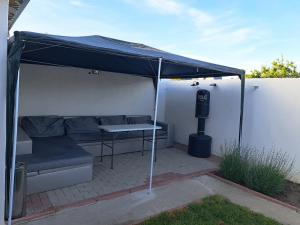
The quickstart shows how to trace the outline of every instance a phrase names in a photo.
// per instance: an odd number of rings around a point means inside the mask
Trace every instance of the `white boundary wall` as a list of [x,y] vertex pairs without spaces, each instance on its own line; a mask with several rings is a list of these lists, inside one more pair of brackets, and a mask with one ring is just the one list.
[[[195,103],[197,90],[202,89],[206,89],[210,91],[211,95],[211,101],[209,118],[206,121],[206,133],[213,136],[213,153],[219,155],[220,153],[219,149],[223,145],[225,141],[230,141],[237,140],[238,135],[239,117],[239,107],[240,91],[238,88],[241,82],[237,79],[224,81],[210,79],[204,80],[200,79],[200,85],[195,87],[189,86],[193,83],[192,81],[166,80],[162,82],[165,90],[165,120],[174,126],[174,140],[179,143],[187,145],[189,134],[197,132],[197,118],[195,118]],[[218,83],[215,88],[208,85],[213,83]]]
[[[92,76],[88,74],[89,70],[75,68],[21,65],[20,94],[20,115],[49,115],[53,114],[66,115],[96,115],[129,114],[133,115],[140,114],[153,114],[154,106],[154,90],[152,80],[147,78],[132,76],[120,76],[114,73],[104,73],[99,76]],[[260,148],[264,147],[269,148],[275,147],[286,152],[295,159],[295,171],[300,181],[300,129],[300,106],[297,102],[300,97],[300,79],[246,79],[243,139],[243,142]],[[158,120],[164,120],[174,127],[174,141],[184,144],[188,144],[188,135],[197,131],[197,120],[195,116],[195,98],[197,90],[202,88],[211,91],[211,100],[210,115],[206,122],[206,133],[213,137],[212,149],[214,154],[221,155],[221,146],[228,142],[237,141],[238,134],[240,103],[240,79],[225,79],[221,80],[207,79],[199,79],[200,85],[195,87],[190,86],[193,81],[167,80],[162,80],[160,90]],[[209,86],[215,82],[216,86]],[[88,87],[83,91],[83,86]]]
[[1,124],[0,133],[0,224],[4,224],[4,213],[5,191],[5,155],[6,149],[5,151],[6,135],[6,84],[7,62],[7,46],[8,24],[8,0],[0,0],[0,126]]
[[[298,100],[300,97],[300,79],[246,79],[243,142],[252,146],[270,148],[274,147],[286,152],[292,157],[295,157],[295,177],[300,183],[300,104]],[[197,87],[191,87],[192,81],[185,81],[167,80],[162,83],[165,89],[164,103],[166,107],[164,110],[166,121],[174,126],[174,135],[175,141],[184,144],[188,144],[188,137],[190,133],[195,133],[197,128],[197,120],[195,117],[195,101],[196,91],[202,88],[211,91],[211,102],[210,115],[206,123],[206,133],[214,138],[212,148],[214,154],[221,155],[221,147],[226,142],[230,142],[238,139],[238,134],[240,98],[240,79],[227,79],[219,80],[207,79],[205,80],[199,80],[200,85]],[[213,83],[217,83],[216,88],[208,85]]]
[[21,116],[28,115],[125,115],[152,115],[154,110],[154,91],[152,79],[122,74],[121,76],[115,73],[100,72],[100,75],[89,75],[90,70],[76,68],[43,66],[22,64],[20,72],[20,106],[19,113]]

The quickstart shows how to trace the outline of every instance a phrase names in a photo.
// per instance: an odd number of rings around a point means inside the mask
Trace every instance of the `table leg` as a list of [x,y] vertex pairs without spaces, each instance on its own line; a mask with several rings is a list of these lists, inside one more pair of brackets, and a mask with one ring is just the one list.
[[101,138],[101,156],[100,161],[103,162],[103,147],[104,147],[103,143],[104,139],[103,136],[103,132],[102,129],[100,134],[101,136],[100,140]]
[[111,169],[115,168],[114,167],[114,142],[115,136],[116,135],[112,134],[112,147],[111,151],[112,149],[111,162]]
[[156,163],[157,159],[157,140],[155,137],[155,141],[154,154],[154,160]]
[[142,156],[144,156],[144,151],[145,137],[145,133],[144,135],[145,131],[143,129],[142,134],[143,132],[143,137],[142,150]]

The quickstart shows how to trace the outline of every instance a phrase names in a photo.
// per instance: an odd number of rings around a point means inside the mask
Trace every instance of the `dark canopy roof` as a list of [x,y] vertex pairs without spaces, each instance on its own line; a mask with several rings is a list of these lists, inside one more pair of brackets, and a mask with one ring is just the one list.
[[21,62],[25,63],[60,66],[68,66],[100,70],[105,71],[140,75],[148,77],[156,77],[158,68],[158,58],[162,58],[162,65],[161,78],[180,78],[203,77],[215,77],[240,75],[244,75],[244,70],[237,69],[205,62],[173,54],[141,44],[118,40],[101,36],[72,37],[44,34],[29,32],[15,32],[15,35],[11,42],[15,39],[24,42],[25,45],[21,57]]

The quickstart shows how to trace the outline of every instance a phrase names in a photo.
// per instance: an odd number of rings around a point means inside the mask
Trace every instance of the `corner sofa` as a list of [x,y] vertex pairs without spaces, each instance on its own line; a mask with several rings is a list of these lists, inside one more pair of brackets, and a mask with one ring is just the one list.
[[[100,153],[101,140],[107,140],[111,137],[105,136],[101,137],[101,133],[98,127],[100,125],[134,124],[141,123],[153,123],[150,116],[133,116],[117,115],[114,116],[27,116],[20,118],[20,125],[18,131],[17,154],[17,161],[25,162],[27,173],[27,194],[41,192],[85,182],[91,181],[93,176],[93,160],[94,156],[98,156]],[[116,154],[137,151],[141,151],[141,140],[142,136],[141,132],[127,132],[119,134],[115,144]],[[170,132],[170,128],[166,123],[158,122],[163,129],[158,131],[158,149],[172,145],[171,141],[169,137]],[[110,155],[111,151],[106,150],[103,155]],[[152,132],[145,132],[145,135],[151,136]]]

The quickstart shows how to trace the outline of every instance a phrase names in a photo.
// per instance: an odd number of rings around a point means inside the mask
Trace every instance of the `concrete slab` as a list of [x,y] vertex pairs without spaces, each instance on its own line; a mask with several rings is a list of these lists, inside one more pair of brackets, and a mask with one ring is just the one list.
[[216,194],[222,195],[236,203],[248,207],[254,211],[259,212],[284,224],[299,225],[300,218],[300,214],[292,210],[285,207],[261,198],[243,190],[223,182],[211,176],[204,175],[196,178],[177,181],[168,184],[164,186],[154,188],[152,194],[148,194],[145,190],[136,192],[123,196],[108,200],[104,200],[88,205],[75,208],[65,209],[47,217],[25,223],[14,223],[16,224],[39,225],[46,225],[50,224],[61,225],[69,224],[76,225],[120,225],[131,224],[140,221],[164,211],[180,207],[192,202],[200,200],[204,197]]
[[199,182],[192,179],[190,179],[183,182],[175,182],[165,186],[154,188],[152,193],[150,194],[145,190],[110,200],[101,201],[94,204],[78,208],[64,210],[46,218],[25,223],[29,225],[44,225],[49,224],[62,225],[69,224],[76,225],[76,224],[97,225],[129,224],[157,214],[163,211],[169,210],[184,205],[211,194],[209,190],[205,188],[199,188]]

